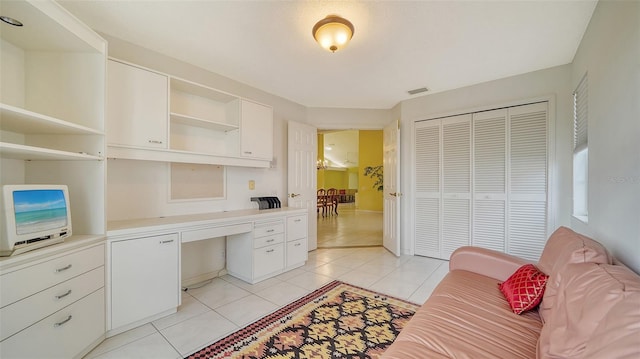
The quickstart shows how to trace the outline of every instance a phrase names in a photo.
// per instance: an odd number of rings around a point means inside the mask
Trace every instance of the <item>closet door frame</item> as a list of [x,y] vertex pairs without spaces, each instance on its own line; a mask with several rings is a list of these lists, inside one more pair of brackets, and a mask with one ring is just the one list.
[[[461,115],[531,104],[541,102],[547,102],[547,115],[548,119],[547,126],[547,191],[546,212],[547,210],[546,233],[547,238],[555,230],[558,217],[557,208],[558,200],[556,191],[560,186],[556,177],[555,168],[557,164],[556,159],[556,95],[548,95],[535,97],[525,99],[463,109],[439,113],[426,114],[409,120],[412,128],[411,135],[411,152],[404,157],[408,159],[409,170],[405,172],[410,176],[410,194],[407,199],[405,213],[411,214],[406,222],[409,226],[405,232],[409,237],[406,243],[409,248],[403,248],[403,253],[416,256],[416,215],[415,211],[416,205],[416,125],[420,122],[436,120]],[[472,189],[472,198],[474,193]]]

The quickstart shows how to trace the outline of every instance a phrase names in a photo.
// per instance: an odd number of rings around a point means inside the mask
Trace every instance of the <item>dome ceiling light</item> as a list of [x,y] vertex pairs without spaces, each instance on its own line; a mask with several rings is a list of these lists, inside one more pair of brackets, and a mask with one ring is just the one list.
[[316,41],[324,48],[329,51],[334,52],[346,46],[354,34],[354,27],[351,22],[337,15],[329,15],[316,23],[313,28],[312,33]]

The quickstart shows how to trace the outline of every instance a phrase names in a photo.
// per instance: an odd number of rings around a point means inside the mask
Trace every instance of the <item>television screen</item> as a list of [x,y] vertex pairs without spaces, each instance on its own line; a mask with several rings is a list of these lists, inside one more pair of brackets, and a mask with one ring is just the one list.
[[67,205],[63,190],[57,189],[47,189],[45,190],[19,190],[13,192],[13,198],[15,213],[16,234],[20,235],[44,231],[63,227],[67,225]]

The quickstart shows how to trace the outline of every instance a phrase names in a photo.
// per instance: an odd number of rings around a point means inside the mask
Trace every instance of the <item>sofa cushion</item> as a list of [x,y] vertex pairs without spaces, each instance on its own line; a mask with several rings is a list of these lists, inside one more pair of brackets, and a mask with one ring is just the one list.
[[[448,273],[436,288],[428,300],[416,313],[399,335],[393,345],[384,353],[383,358],[455,358],[459,359],[470,358],[535,358],[536,344],[542,324],[537,311],[531,311],[518,315],[513,313],[504,297],[498,288],[498,280],[464,270],[455,270]],[[422,357],[416,353],[423,353]]]
[[545,246],[537,266],[543,272],[549,275],[544,295],[539,307],[539,311],[543,322],[547,321],[549,317],[553,316],[552,309],[556,300],[557,289],[560,284],[560,277],[556,274],[562,271],[564,266],[571,263],[603,263],[612,264],[612,258],[604,247],[599,243],[592,239],[577,233],[566,227],[559,227],[550,237]]
[[554,269],[558,269],[568,263],[612,263],[612,259],[608,252],[601,244],[590,238],[575,232],[567,227],[559,227],[549,238],[543,250],[537,266],[540,270],[549,275],[553,273]]
[[623,359],[635,359],[640,358],[640,292],[624,292],[625,298],[619,301],[607,314],[586,343],[584,359],[614,358]]
[[548,277],[547,275],[541,272],[533,264],[527,264],[518,269],[504,282],[499,284],[499,288],[505,297],[511,308],[515,314],[520,314],[536,307],[542,299]]
[[640,292],[640,278],[624,266],[590,263],[567,264],[562,271],[558,273],[560,285],[557,294],[552,316],[548,318],[541,332],[538,345],[538,358],[567,358],[582,357],[588,341],[592,339],[599,323],[603,321],[618,303],[626,301],[630,298],[629,292]]

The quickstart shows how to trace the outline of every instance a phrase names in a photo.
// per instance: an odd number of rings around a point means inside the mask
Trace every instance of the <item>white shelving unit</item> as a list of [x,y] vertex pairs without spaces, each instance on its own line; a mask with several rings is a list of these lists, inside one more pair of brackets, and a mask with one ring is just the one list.
[[[101,254],[90,260],[95,267],[103,266],[106,229],[105,207],[106,173],[104,124],[106,41],[56,3],[44,1],[2,1],[1,14],[23,22],[24,26],[16,27],[0,22],[0,184],[63,184],[68,186],[73,227],[73,235],[60,244],[9,257],[0,257],[0,279],[3,293],[17,292],[27,283],[37,283],[44,276],[54,272],[50,267],[65,262],[62,268],[74,261],[72,272],[79,268],[78,263],[88,258],[85,249],[92,245]],[[79,286],[92,292],[81,295],[81,290],[73,289],[75,296],[69,296],[64,308],[32,305],[35,295],[11,301],[12,319],[8,319],[16,329],[16,333],[0,341],[0,357],[82,357],[103,339],[105,334],[105,312],[104,281],[91,277],[92,287]],[[68,290],[71,281],[61,279],[55,290]],[[73,345],[66,345],[60,336],[75,338]],[[36,275],[31,272],[41,267],[43,275]],[[28,280],[14,282],[9,279],[23,277]],[[37,290],[49,290],[50,282]],[[5,236],[4,226],[0,226],[0,235]],[[61,324],[55,330],[51,321]],[[31,321],[25,322],[20,319],[28,316]],[[73,251],[79,251],[77,255],[68,255]]]
[[207,120],[200,118],[171,112],[173,113],[170,114],[172,123],[184,125],[189,126],[201,127],[205,129],[210,129],[210,130],[227,132],[230,131],[237,130],[240,126],[220,122]]
[[[109,90],[109,104],[107,126],[111,131],[107,134],[109,158],[222,165],[265,168],[270,166],[273,155],[273,108],[210,87],[116,59],[110,59]],[[160,78],[168,79],[167,86]],[[159,133],[150,134],[150,128]],[[135,102],[135,106],[128,105]]]

